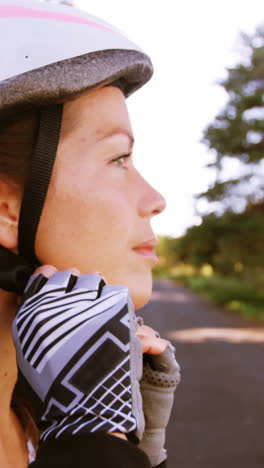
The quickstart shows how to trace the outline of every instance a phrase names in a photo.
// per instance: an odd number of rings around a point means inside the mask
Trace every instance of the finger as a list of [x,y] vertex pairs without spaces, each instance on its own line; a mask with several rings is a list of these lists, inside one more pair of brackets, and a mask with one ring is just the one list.
[[101,273],[97,271],[89,271],[91,272],[87,272],[81,275],[80,280],[82,276],[82,278],[83,278],[91,276],[99,277],[99,282],[102,278],[104,280],[106,284],[107,284],[106,280],[102,274],[103,273]]
[[71,291],[75,284],[77,279],[80,274],[79,270],[78,270],[74,268],[69,268],[69,269],[62,271],[58,271],[50,277],[48,281],[48,285],[49,289],[57,288],[61,289],[65,289],[66,292]]
[[77,268],[73,267],[69,267],[71,268],[68,268],[64,271],[70,272],[73,276],[77,276],[77,278],[80,274],[80,272]]
[[138,337],[139,335],[143,337],[145,336],[156,337],[160,337],[158,333],[150,327],[145,325],[139,325],[136,333]]
[[[32,274],[25,288],[25,290],[23,296],[23,302],[27,299],[35,294],[40,291],[40,290],[46,283],[48,278],[50,278],[57,270],[56,268],[51,265],[42,265],[35,270],[33,276]],[[21,305],[21,300],[20,303]]]
[[101,274],[94,272],[95,273],[84,274],[79,276],[75,284],[73,289],[77,289],[78,288],[87,290],[87,292],[94,292],[95,294],[93,298],[94,299],[96,299],[100,294],[102,289],[106,284]]
[[75,268],[70,268],[63,272],[59,272],[57,268],[51,265],[41,265],[36,269],[34,273],[30,278],[26,286],[23,296],[23,299],[17,304],[20,306],[28,299],[39,292],[49,280],[49,286],[54,286],[65,287],[67,293],[73,287],[76,281],[76,277],[81,273]]
[[[27,288],[27,292],[29,288],[34,282],[35,286],[38,283],[38,290],[46,283],[45,279],[49,279],[53,277],[57,272],[58,274],[58,269],[55,267],[51,265],[41,265],[36,269],[34,273],[31,277],[28,283]],[[80,274],[78,270],[74,268],[69,268],[67,271],[73,275],[77,275]],[[36,278],[40,276],[45,278],[39,278],[39,280],[37,283]],[[37,292],[36,287],[35,288],[35,293]]]
[[166,340],[154,337],[145,337],[141,338],[139,337],[140,340],[142,345],[143,353],[145,354],[149,354],[158,355],[163,353],[170,343]]
[[41,265],[41,266],[37,268],[34,272],[34,275],[41,274],[47,278],[49,278],[58,271],[54,266],[50,265]]
[[40,273],[31,276],[27,284],[22,297],[21,304],[29,298],[38,293],[48,280],[48,278],[47,278]]
[[92,271],[90,272],[85,273],[87,274],[91,274],[100,275],[103,280],[107,286],[107,282],[106,279],[102,273],[97,271]]

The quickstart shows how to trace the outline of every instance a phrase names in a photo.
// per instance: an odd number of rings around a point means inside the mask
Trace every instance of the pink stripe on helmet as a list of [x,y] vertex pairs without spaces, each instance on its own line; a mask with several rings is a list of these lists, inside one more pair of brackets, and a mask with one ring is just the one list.
[[113,32],[111,29],[101,24],[99,24],[81,17],[70,15],[64,13],[41,10],[14,5],[2,5],[0,8],[0,18],[32,18],[48,19],[63,22],[82,24],[84,24],[101,29],[107,30]]

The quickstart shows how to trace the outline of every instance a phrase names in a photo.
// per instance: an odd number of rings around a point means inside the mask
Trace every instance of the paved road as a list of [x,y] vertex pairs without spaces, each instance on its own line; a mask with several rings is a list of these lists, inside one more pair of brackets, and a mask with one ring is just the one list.
[[177,357],[182,369],[182,380],[175,396],[175,403],[167,435],[167,447],[169,454],[169,468],[264,468],[264,325],[258,322],[245,320],[211,305],[206,301],[169,281],[155,281],[151,303],[139,312],[144,317],[145,323],[159,330],[163,337],[170,337],[177,349]]

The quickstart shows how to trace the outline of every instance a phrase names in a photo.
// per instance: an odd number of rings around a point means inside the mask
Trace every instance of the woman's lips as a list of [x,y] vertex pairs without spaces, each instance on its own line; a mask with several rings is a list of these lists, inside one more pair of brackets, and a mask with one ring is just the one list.
[[146,242],[139,245],[133,248],[134,251],[139,254],[149,258],[154,261],[157,262],[158,262],[158,258],[155,251],[155,248],[157,244],[156,240],[152,240],[147,242]]

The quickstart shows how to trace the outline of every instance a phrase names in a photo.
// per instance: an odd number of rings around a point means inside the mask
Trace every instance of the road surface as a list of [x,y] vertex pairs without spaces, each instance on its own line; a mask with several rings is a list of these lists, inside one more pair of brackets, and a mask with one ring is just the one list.
[[172,282],[155,280],[152,298],[149,305],[137,312],[144,317],[145,323],[158,330],[162,337],[169,338],[176,347],[178,360],[182,370],[182,381],[175,394],[175,403],[167,433],[167,447],[169,455],[168,468],[264,468],[264,323],[246,320],[219,308]]

